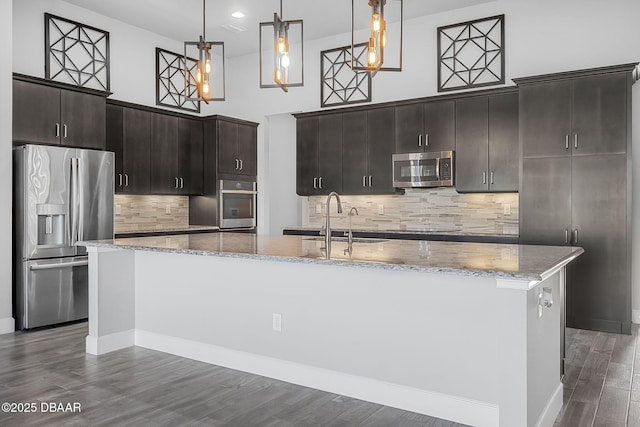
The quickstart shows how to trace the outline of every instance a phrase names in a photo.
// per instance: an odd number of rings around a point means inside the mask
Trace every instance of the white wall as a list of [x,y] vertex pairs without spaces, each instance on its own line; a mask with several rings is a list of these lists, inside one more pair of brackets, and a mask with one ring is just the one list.
[[0,241],[0,334],[14,332],[14,320],[12,316],[12,245],[11,241],[12,229],[12,144],[12,79],[11,75],[12,71],[12,2],[3,2],[0,8],[0,57],[5,58],[0,63],[0,198],[3,202],[0,206],[0,235],[4,237]]
[[[110,62],[111,76],[110,80],[111,98],[155,107],[155,48],[159,47],[179,54],[183,52],[183,41],[172,40],[59,0],[13,0],[13,35],[15,42],[13,54],[13,72],[44,78],[44,16],[45,12],[89,25],[109,32],[110,40]],[[217,103],[217,107],[222,107],[225,103]]]

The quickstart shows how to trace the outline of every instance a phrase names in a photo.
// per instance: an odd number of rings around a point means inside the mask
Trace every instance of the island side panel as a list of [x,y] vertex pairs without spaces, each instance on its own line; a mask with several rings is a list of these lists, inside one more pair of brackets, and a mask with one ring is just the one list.
[[[499,291],[493,278],[342,266],[270,261],[241,258],[199,256],[140,251],[136,255],[136,344],[314,387],[349,395],[346,391],[356,391],[355,397],[376,402],[375,389],[383,383],[395,388],[381,403],[474,425],[498,425],[499,382],[514,374],[502,370],[499,357],[500,323],[509,321],[501,307],[495,305]],[[348,375],[333,384],[311,383],[293,366],[305,366]],[[246,353],[263,357],[264,367],[274,360],[287,361],[292,370],[276,372],[242,365]],[[272,331],[272,317],[275,312],[282,316],[282,332]],[[234,361],[221,356],[220,348],[238,352]],[[408,396],[407,391],[415,391],[416,400],[393,401],[396,396]],[[361,379],[368,379],[370,387],[361,388]],[[346,378],[359,387],[339,390],[350,385]],[[180,353],[188,347],[190,354]],[[524,316],[524,304],[519,313]]]
[[135,341],[135,314],[134,310],[135,286],[135,252],[131,250],[121,250],[105,248],[88,247],[89,265],[89,305],[88,309],[89,323],[89,334],[86,339],[86,349],[87,353],[98,355],[128,347],[133,346]]

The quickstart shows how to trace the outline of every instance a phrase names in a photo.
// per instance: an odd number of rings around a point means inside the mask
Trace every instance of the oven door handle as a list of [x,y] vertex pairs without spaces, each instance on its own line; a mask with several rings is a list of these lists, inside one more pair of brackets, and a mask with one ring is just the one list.
[[221,190],[221,193],[224,194],[257,194],[257,191],[249,190]]

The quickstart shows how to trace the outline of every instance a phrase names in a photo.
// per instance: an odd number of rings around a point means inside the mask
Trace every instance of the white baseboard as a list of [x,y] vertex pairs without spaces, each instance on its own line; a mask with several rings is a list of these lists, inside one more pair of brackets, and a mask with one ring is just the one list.
[[11,333],[15,332],[15,322],[14,318],[11,317],[7,318],[0,319],[0,335],[3,334]]
[[139,330],[135,330],[135,345],[184,357],[309,387],[401,409],[420,413],[464,424],[486,427],[499,425],[499,410],[498,405],[410,387],[300,364],[263,356],[228,349],[212,345]]
[[86,338],[86,352],[90,354],[99,355],[107,353],[129,347],[134,346],[135,342],[135,330],[128,330],[98,337],[96,337],[89,335]]
[[640,310],[634,310],[636,309],[632,310],[632,323],[636,324],[640,324]]
[[552,427],[554,424],[556,419],[562,408],[563,402],[563,385],[561,382],[545,406],[536,424],[536,427]]

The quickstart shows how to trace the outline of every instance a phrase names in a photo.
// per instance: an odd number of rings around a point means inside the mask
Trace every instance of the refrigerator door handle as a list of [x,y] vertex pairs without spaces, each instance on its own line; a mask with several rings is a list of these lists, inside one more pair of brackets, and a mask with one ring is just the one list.
[[85,204],[85,186],[84,163],[82,158],[77,158],[77,181],[78,185],[76,190],[77,192],[78,207],[77,234],[79,240],[84,240],[85,238],[84,228]]
[[78,240],[78,203],[77,196],[78,192],[77,188],[79,179],[77,175],[78,167],[78,159],[72,156],[71,161],[70,188],[69,195],[69,211],[71,218],[71,238],[70,245],[73,247]]
[[36,265],[32,265],[28,268],[33,271],[45,270],[49,270],[73,267],[82,266],[88,266],[88,259],[83,259],[85,260],[67,262],[65,263],[61,263]]

